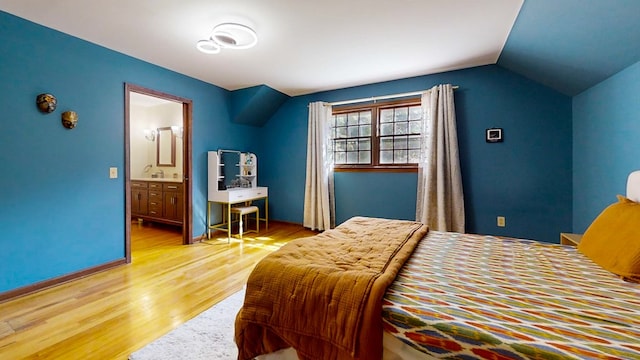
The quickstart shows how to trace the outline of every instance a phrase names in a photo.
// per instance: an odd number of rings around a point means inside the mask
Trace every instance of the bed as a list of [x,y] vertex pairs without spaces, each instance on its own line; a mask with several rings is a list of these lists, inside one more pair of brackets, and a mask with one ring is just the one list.
[[[353,218],[327,233],[339,243],[346,242],[342,235],[353,238],[354,243],[380,232],[386,237],[395,237],[399,246],[388,255],[372,255],[377,249],[365,248],[363,255],[333,251],[338,246],[325,237],[318,241],[315,237],[296,240],[284,253],[298,261],[295,267],[284,262],[279,250],[262,261],[270,264],[272,271],[258,265],[249,278],[244,305],[236,318],[236,340],[239,350],[239,359],[263,358],[338,359],[568,359],[640,359],[640,189],[640,171],[629,175],[626,197],[606,208],[591,224],[578,247],[551,244],[528,240],[424,230],[419,224],[387,219]],[[361,279],[350,278],[352,272],[343,270],[346,263],[358,263],[368,256],[385,258],[381,271],[373,271],[372,288],[381,278],[384,290],[378,298],[374,291],[352,294],[360,288]],[[330,248],[310,251],[336,253],[338,260],[312,262],[306,253],[315,241]],[[326,286],[325,278],[333,277],[344,283]],[[354,307],[354,298],[364,298],[367,302]],[[314,279],[307,285],[299,281],[304,277]],[[406,224],[410,230],[394,227]],[[327,270],[332,276],[319,275]],[[280,286],[284,291],[270,291]],[[410,255],[403,259],[402,252]],[[291,248],[305,251],[297,253]],[[412,244],[417,235],[420,239]]]

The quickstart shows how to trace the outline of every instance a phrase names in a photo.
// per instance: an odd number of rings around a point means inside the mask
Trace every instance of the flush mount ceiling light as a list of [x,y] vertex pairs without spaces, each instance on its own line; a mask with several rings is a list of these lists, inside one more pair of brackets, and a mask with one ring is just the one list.
[[210,39],[197,41],[196,47],[202,52],[209,54],[215,54],[220,52],[222,48],[237,49],[247,49],[256,45],[258,40],[257,35],[254,30],[244,25],[233,23],[223,23],[213,28]]
[[209,39],[210,40],[201,40],[197,42],[196,47],[202,52],[208,54],[216,54],[220,52],[221,51],[221,47],[215,42],[213,40]]

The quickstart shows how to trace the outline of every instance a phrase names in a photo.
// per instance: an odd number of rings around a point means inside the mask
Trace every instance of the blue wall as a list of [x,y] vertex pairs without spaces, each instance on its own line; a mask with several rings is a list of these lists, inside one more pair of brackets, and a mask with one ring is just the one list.
[[627,176],[632,170],[640,170],[640,61],[597,85],[574,97],[573,102],[574,123],[573,128],[574,185],[573,204],[574,209],[573,216],[574,231],[580,233],[584,232],[593,219],[608,205],[616,201],[615,194],[625,194]]
[[[124,258],[125,205],[124,190],[124,83],[128,82],[193,100],[193,189],[194,237],[205,232],[206,202],[206,151],[220,147],[253,150],[250,145],[257,139],[258,128],[231,124],[227,107],[229,91],[132,58],[7,14],[0,11],[0,107],[2,111],[2,124],[0,134],[0,200],[0,293]],[[35,105],[35,97],[42,92],[54,93],[58,100],[57,110],[50,114],[40,114]],[[66,110],[75,110],[79,116],[78,126],[72,130],[63,129],[59,115]],[[118,167],[119,179],[109,179],[109,167]]]
[[[289,98],[262,128],[236,124],[231,121],[230,92],[211,85],[0,12],[0,105],[3,110],[0,158],[4,174],[0,179],[0,293],[124,258],[125,205],[124,200],[124,83],[131,83],[193,100],[193,191],[194,237],[205,232],[207,174],[205,153],[222,147],[255,152],[259,157],[260,184],[270,187],[270,215],[272,219],[301,223],[304,192],[308,103],[312,101],[335,101],[426,89],[440,83],[451,83],[461,87],[455,91],[468,232],[524,237],[557,242],[558,232],[571,230],[572,159],[571,152],[571,99],[497,66],[488,66]],[[354,215],[362,215],[412,219],[415,213],[416,173],[337,173],[336,177],[337,219],[339,223]],[[58,109],[52,114],[42,114],[35,108],[35,96],[43,92],[53,93],[58,99]],[[504,127],[505,143],[485,144],[484,134],[487,127]],[[67,109],[79,113],[79,125],[73,130],[63,129],[59,115]],[[507,217],[507,228],[499,228],[495,225],[498,214]],[[109,167],[118,167],[119,179],[108,179]]]
[[[498,66],[488,66],[313,94],[289,99],[263,128],[260,169],[260,183],[270,187],[270,213],[273,218],[298,223],[302,223],[305,173],[308,103],[314,101],[335,101],[421,90],[440,83],[449,83],[460,86],[455,92],[460,152],[465,195],[467,232],[523,237],[550,242],[558,242],[560,231],[571,231],[572,211],[571,98],[515,74]],[[336,221],[340,223],[354,215],[380,216],[414,220],[417,177],[416,173],[337,173],[335,177],[336,189]],[[485,142],[485,128],[503,127],[505,139],[503,143],[489,144]],[[507,227],[501,229],[496,226],[497,215],[506,216]]]

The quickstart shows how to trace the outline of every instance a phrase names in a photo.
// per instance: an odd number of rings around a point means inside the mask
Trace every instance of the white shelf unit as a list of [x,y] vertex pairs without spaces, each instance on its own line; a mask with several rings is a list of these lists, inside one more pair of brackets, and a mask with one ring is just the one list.
[[219,184],[224,184],[225,177],[224,174],[224,164],[220,162],[220,158],[217,151],[208,151],[208,197],[211,198],[212,194],[216,193],[221,190],[219,190]]
[[251,153],[242,153],[240,156],[240,161],[238,165],[239,169],[238,177],[250,183],[249,187],[253,188],[257,187],[257,180],[256,182],[257,174],[257,159],[255,154]]

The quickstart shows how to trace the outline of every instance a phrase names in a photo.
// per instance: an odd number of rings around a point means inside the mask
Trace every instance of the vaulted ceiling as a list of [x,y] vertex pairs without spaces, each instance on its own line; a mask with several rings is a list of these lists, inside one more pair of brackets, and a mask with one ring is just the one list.
[[[0,0],[1,10],[131,56],[230,90],[266,85],[288,95],[297,95],[495,63],[569,95],[575,95],[640,60],[640,0],[326,0],[319,2],[292,0],[259,1],[255,0],[106,0],[99,2],[80,0],[49,1],[39,0]],[[223,22],[236,22],[253,27],[259,36],[258,46],[247,50],[223,50],[220,54],[206,55],[195,49],[195,42],[208,37],[212,27]]]
[[636,0],[526,0],[523,5],[505,46],[497,63],[502,66],[546,85],[568,95],[575,95],[583,91],[640,60],[640,1]]

